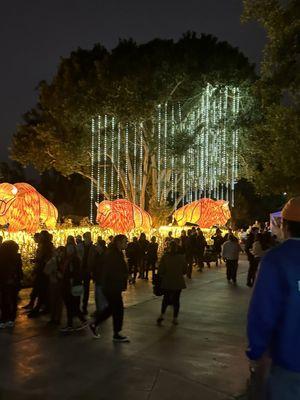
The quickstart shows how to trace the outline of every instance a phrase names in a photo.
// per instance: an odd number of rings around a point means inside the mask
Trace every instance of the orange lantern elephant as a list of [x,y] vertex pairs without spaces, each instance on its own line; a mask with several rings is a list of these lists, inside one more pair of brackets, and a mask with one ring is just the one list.
[[46,199],[32,186],[26,183],[18,183],[14,184],[4,183],[0,183],[0,225],[5,225],[8,227],[8,231],[14,232],[23,230],[32,233],[36,232],[42,224],[48,229],[55,229],[58,213],[56,207]]
[[97,208],[97,216],[96,220],[100,227],[104,229],[110,229],[117,233],[127,233],[135,229],[140,229],[144,231],[150,231],[152,224],[152,219],[150,215],[139,207],[133,203],[127,200],[123,199],[120,199],[112,201],[105,200],[98,204],[96,202]]
[[215,225],[224,226],[231,217],[229,206],[227,201],[221,200],[216,201],[208,198],[204,198],[188,204],[180,208],[174,212],[173,216],[179,226],[183,226],[187,223],[191,223],[199,225],[202,228],[210,228]]

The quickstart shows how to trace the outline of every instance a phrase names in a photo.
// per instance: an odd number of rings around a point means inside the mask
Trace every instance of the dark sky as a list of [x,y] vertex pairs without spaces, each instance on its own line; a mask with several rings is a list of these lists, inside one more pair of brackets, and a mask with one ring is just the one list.
[[34,105],[36,100],[35,89],[39,81],[51,78],[55,72],[61,56],[66,56],[76,47],[89,48],[95,43],[100,42],[110,49],[115,46],[119,38],[131,37],[138,42],[145,42],[155,37],[166,38],[177,38],[187,30],[214,34],[221,40],[226,40],[231,44],[240,48],[251,61],[259,63],[266,36],[257,24],[241,25],[242,0],[84,0],[13,0],[2,2],[0,14],[0,37],[1,51],[0,74],[1,79],[0,92],[0,160],[7,159],[10,141],[16,126],[21,120],[21,115]]

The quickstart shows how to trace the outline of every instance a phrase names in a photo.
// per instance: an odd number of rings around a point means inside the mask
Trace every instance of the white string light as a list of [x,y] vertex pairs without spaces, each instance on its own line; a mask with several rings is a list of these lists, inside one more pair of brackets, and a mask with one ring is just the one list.
[[104,196],[108,195],[107,194],[107,133],[108,119],[107,115],[105,115],[104,120],[104,161],[103,180],[103,186]]
[[143,123],[141,123],[140,126],[140,151],[139,155],[140,159],[139,166],[139,186],[140,200],[140,204],[141,202],[141,198],[143,183]]
[[116,118],[112,117],[111,124],[111,173],[110,192],[110,198],[113,199],[114,195],[114,177],[115,173],[114,169],[115,157],[115,119]]
[[94,162],[95,140],[94,135],[95,137],[95,121],[93,117],[92,121],[91,136],[91,177],[90,196],[90,222],[93,223],[94,221],[94,212],[93,214],[94,206]]
[[128,198],[128,171],[129,153],[129,128],[128,124],[126,124],[125,131],[125,188],[126,198]]
[[158,142],[157,162],[157,199],[159,203],[161,199],[161,106],[159,103],[158,108],[158,138],[157,136]]
[[98,136],[97,145],[97,202],[101,201],[100,200],[100,188],[101,184],[100,179],[100,173],[101,155],[101,118],[99,114],[98,117],[98,123],[97,132]]

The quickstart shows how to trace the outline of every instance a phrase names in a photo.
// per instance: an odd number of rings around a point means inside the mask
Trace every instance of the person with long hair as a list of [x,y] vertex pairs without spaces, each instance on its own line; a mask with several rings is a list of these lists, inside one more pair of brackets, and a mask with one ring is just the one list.
[[6,328],[14,326],[17,313],[17,307],[18,293],[21,287],[21,281],[23,277],[22,268],[22,262],[20,254],[18,252],[19,247],[17,243],[11,240],[7,240],[2,243],[0,247],[0,328]]
[[162,257],[159,264],[158,272],[161,282],[161,288],[164,293],[161,308],[161,313],[157,320],[157,324],[160,325],[164,319],[164,316],[168,306],[173,305],[173,324],[178,325],[178,317],[180,306],[180,297],[182,289],[186,288],[184,277],[187,271],[187,266],[185,256],[180,253],[180,249],[176,241],[170,241],[165,253]]
[[113,242],[106,252],[104,263],[102,285],[104,295],[107,301],[107,306],[96,318],[94,322],[89,325],[93,335],[96,338],[101,338],[98,328],[101,322],[112,316],[113,320],[113,342],[129,342],[128,338],[120,333],[123,325],[124,312],[124,308],[122,296],[122,292],[127,289],[128,271],[127,265],[123,253],[127,246],[127,236],[120,234],[115,236]]

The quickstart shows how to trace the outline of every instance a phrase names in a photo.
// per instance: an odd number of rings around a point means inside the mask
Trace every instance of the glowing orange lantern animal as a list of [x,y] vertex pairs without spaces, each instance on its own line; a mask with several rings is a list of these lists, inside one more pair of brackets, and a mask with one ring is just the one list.
[[97,221],[100,227],[104,229],[110,229],[117,233],[125,233],[129,232],[134,229],[140,229],[144,231],[148,231],[151,229],[152,221],[151,216],[146,212],[136,205],[127,200],[123,199],[113,201],[109,201],[105,200],[98,204],[96,203],[98,208],[97,215]]
[[2,183],[0,186],[0,225],[7,225],[9,231],[13,232],[23,230],[32,233],[36,232],[42,224],[48,229],[55,229],[58,213],[56,207],[46,199],[32,186],[26,183],[17,183],[13,185],[8,183]]
[[230,208],[229,210],[228,202],[221,200],[216,201],[208,198],[204,198],[197,201],[195,201],[184,206],[175,211],[173,215],[179,226],[183,226],[187,223],[193,223],[198,225],[202,228],[210,228],[215,225],[221,226],[226,224],[231,217]]

